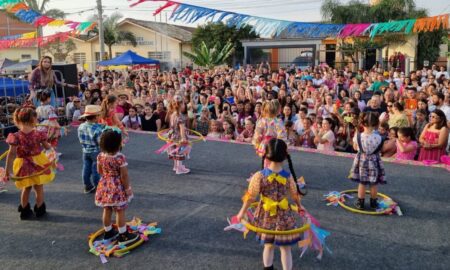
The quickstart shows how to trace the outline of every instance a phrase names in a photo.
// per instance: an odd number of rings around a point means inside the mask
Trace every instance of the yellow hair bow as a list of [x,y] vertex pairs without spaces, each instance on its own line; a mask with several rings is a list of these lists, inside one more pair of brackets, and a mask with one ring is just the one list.
[[274,173],[270,174],[267,179],[271,184],[274,180],[283,185],[285,185],[287,181],[286,177],[284,177],[278,174]]
[[277,208],[279,208],[285,210],[289,209],[289,203],[287,199],[285,198],[279,202],[277,202],[267,197],[262,197],[263,205],[263,209],[270,212],[270,216],[275,216],[277,213]]

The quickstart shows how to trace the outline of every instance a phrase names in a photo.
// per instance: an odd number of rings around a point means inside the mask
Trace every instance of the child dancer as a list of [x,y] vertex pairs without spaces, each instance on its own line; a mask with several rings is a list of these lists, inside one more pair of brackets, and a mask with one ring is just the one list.
[[168,149],[169,158],[174,160],[174,166],[173,170],[178,174],[186,174],[191,171],[183,165],[182,162],[189,155],[190,149],[188,138],[188,133],[185,124],[186,121],[181,113],[184,105],[181,96],[175,95],[169,105],[169,123],[170,129],[168,133],[169,140],[174,144]]
[[100,143],[101,153],[98,155],[97,162],[98,173],[102,176],[97,187],[95,198],[95,204],[100,207],[103,207],[103,222],[105,231],[104,240],[114,240],[117,236],[117,232],[112,227],[111,217],[114,210],[116,217],[116,223],[118,227],[118,242],[122,245],[126,245],[135,241],[140,236],[127,231],[125,220],[125,209],[133,197],[133,193],[129,182],[126,157],[120,151],[122,143],[122,136],[119,131],[111,129],[106,129],[101,136]]
[[83,162],[82,177],[84,185],[84,192],[85,194],[94,192],[98,184],[100,177],[97,170],[97,157],[100,151],[100,137],[104,128],[104,126],[97,123],[98,121],[98,116],[101,112],[101,107],[96,105],[87,105],[85,109],[85,113],[79,118],[87,120],[78,127],[78,137],[82,147],[83,157]]
[[123,133],[124,131],[126,135],[125,129],[121,121],[117,118],[116,113],[117,101],[117,97],[113,95],[108,95],[103,101],[101,107],[102,109],[99,120],[99,123],[104,125],[114,127],[118,127]]
[[354,181],[359,183],[358,188],[358,199],[356,203],[356,208],[361,210],[364,209],[365,193],[365,186],[370,186],[370,208],[375,209],[378,207],[377,196],[377,184],[386,184],[385,177],[385,171],[382,163],[380,154],[383,144],[381,136],[373,131],[379,126],[379,119],[377,114],[372,112],[365,112],[360,115],[360,122],[364,129],[363,133],[357,132],[354,137],[353,140],[354,149],[358,152],[354,160],[350,173],[349,178]]
[[283,121],[277,117],[280,111],[280,105],[277,99],[264,102],[262,110],[263,112],[262,118],[257,121],[255,131],[253,138],[252,143],[255,147],[257,154],[261,157],[263,157],[265,153],[265,146],[271,138],[275,138],[285,140],[287,139],[287,134],[284,125]]
[[[263,166],[266,159],[271,162],[268,166],[252,176],[247,193],[243,199],[243,205],[237,216],[239,221],[243,218],[248,208],[255,200],[258,195],[260,196],[260,201],[255,212],[255,226],[268,230],[285,231],[297,228],[295,217],[296,213],[291,208],[288,199],[289,196],[300,209],[301,207],[299,194],[303,196],[294,180],[296,178],[292,163],[291,158],[287,151],[287,145],[283,140],[272,138],[266,145],[265,153],[262,160]],[[281,253],[281,258],[283,269],[292,269],[292,262],[291,245],[294,245],[301,240],[301,234],[281,235],[273,235],[262,233],[257,233],[257,238],[264,244],[263,259],[264,269],[273,269],[274,245],[279,246]],[[290,172],[285,171],[282,166],[287,158]]]
[[9,134],[6,141],[10,146],[6,164],[6,177],[9,178],[11,171],[15,177],[25,177],[15,183],[17,188],[21,189],[21,202],[18,208],[22,220],[31,218],[33,212],[30,207],[29,200],[30,192],[33,187],[36,197],[36,202],[34,209],[37,218],[46,214],[46,206],[44,200],[44,192],[43,185],[53,181],[55,176],[54,171],[54,162],[51,162],[43,152],[43,147],[48,150],[52,148],[47,140],[47,134],[35,129],[37,121],[37,115],[34,109],[30,107],[23,107],[16,110],[14,114],[14,122],[20,131]]
[[42,91],[39,95],[40,102],[40,106],[36,110],[37,116],[40,126],[36,129],[47,133],[48,141],[53,148],[57,148],[59,138],[61,137],[61,128],[58,122],[58,117],[57,117],[55,108],[51,104],[50,106],[51,98],[50,93],[46,91]]

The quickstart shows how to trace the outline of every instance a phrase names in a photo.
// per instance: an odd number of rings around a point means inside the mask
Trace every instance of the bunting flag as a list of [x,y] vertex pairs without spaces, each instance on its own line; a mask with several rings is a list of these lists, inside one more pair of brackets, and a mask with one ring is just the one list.
[[421,32],[432,31],[440,29],[448,29],[449,25],[449,14],[440,15],[432,17],[377,23],[343,24],[307,23],[272,19],[226,11],[197,6],[168,0],[127,0],[132,2],[129,7],[134,7],[145,2],[151,1],[153,2],[160,1],[166,3],[156,10],[152,15],[156,15],[169,8],[174,8],[169,20],[176,21],[180,21],[186,23],[194,23],[200,20],[204,20],[212,22],[223,22],[229,26],[242,27],[246,25],[251,25],[256,33],[263,36],[271,36],[318,38],[335,37],[344,38],[354,36],[368,35],[372,39],[377,35],[385,33],[402,33],[407,34]]
[[[0,50],[2,50],[19,47],[21,48],[43,46],[58,41],[62,43],[68,40],[69,36],[73,33],[70,30],[69,32],[65,32],[47,36],[36,38],[36,33],[34,32],[23,34],[22,38],[12,39],[0,39]],[[31,37],[31,33],[34,33],[34,37]],[[23,37],[28,37],[24,39]]]
[[40,26],[49,26],[58,27],[67,26],[77,33],[81,33],[86,32],[94,28],[96,24],[95,22],[75,22],[68,20],[63,20],[51,18],[47,16],[43,15],[36,11],[32,9],[22,0],[0,0],[0,9],[5,9],[9,13],[13,14],[21,21],[30,24],[32,24],[37,27]]
[[14,35],[0,37],[0,40],[11,40],[22,39],[26,39],[35,38],[36,36],[36,32],[29,32],[27,33],[26,33]]

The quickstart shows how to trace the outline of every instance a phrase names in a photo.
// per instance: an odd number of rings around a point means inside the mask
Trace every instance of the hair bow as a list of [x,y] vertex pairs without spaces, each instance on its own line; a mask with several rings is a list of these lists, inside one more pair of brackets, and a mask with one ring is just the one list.
[[277,208],[279,208],[283,210],[285,210],[289,209],[289,203],[287,199],[285,198],[282,200],[278,202],[271,199],[267,197],[262,197],[263,205],[263,209],[270,212],[270,216],[275,216],[277,213]]
[[122,134],[122,130],[120,128],[113,126],[105,126],[104,131],[111,130],[118,133],[118,134]]
[[274,173],[272,173],[272,174],[268,176],[267,181],[268,179],[269,183],[272,183],[274,180],[283,185],[285,185],[287,181],[288,180],[284,177],[278,174]]

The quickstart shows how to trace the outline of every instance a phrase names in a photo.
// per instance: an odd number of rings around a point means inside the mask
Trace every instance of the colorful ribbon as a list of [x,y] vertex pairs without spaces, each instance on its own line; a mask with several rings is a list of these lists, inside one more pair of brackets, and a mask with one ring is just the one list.
[[341,37],[358,36],[367,34],[372,38],[377,35],[385,33],[401,33],[408,34],[412,32],[433,31],[441,28],[448,29],[448,23],[449,15],[447,14],[424,18],[377,23],[347,24],[333,24],[313,23],[297,22],[265,18],[232,12],[203,7],[167,0],[137,0],[129,6],[133,7],[148,1],[161,1],[166,3],[152,14],[156,15],[168,8],[175,7],[170,19],[174,21],[180,21],[186,23],[194,23],[203,20],[214,22],[222,22],[230,26],[234,26],[238,28],[248,25],[252,25],[255,32],[264,36],[278,36],[320,38],[331,37]]

